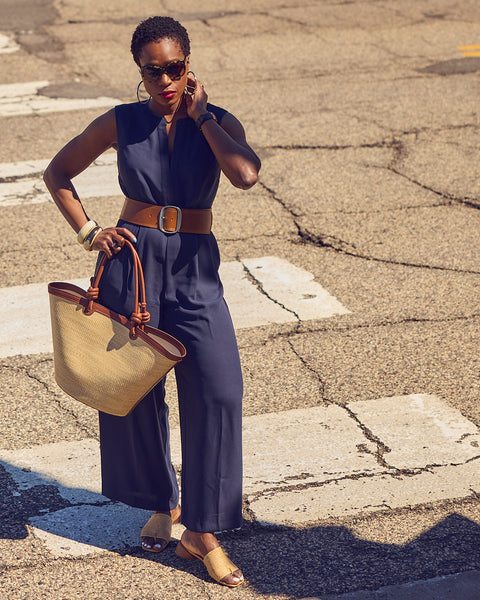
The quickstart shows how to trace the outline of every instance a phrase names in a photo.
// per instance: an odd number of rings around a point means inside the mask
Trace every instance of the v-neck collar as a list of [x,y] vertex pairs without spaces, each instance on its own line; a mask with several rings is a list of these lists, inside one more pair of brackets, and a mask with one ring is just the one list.
[[169,166],[172,167],[172,159],[174,155],[176,144],[176,140],[178,132],[178,126],[180,122],[190,119],[188,115],[184,117],[180,117],[176,119],[175,124],[175,130],[174,139],[172,144],[172,148],[171,153],[169,147],[169,138],[170,132],[167,133],[167,122],[165,116],[159,116],[149,109],[148,104],[144,104],[145,108],[152,117],[154,119],[157,121],[157,127],[161,127],[164,131],[166,139],[167,144],[167,152],[169,160]]

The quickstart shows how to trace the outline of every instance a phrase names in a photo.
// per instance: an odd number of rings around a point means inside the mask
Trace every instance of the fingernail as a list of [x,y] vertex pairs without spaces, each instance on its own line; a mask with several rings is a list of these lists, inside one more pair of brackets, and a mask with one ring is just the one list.
[[134,236],[133,240],[135,244],[136,242],[137,244],[137,238]]

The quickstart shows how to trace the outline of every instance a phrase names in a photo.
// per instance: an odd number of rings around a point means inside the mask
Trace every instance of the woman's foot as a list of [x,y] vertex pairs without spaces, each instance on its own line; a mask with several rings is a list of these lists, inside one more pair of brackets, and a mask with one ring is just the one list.
[[[226,556],[221,549],[218,541],[213,533],[201,533],[185,530],[177,547],[176,554],[184,558],[196,558],[201,560],[205,563],[210,574],[215,580],[224,585],[231,587],[236,587],[245,581],[242,573]],[[206,557],[211,551],[218,549],[214,554],[218,555],[216,559],[204,561]],[[222,574],[224,570],[228,572],[228,574],[220,578],[218,573]]]
[[[162,552],[171,540],[171,525],[180,522],[181,510],[179,505],[176,508],[170,511],[156,511],[152,517],[147,523],[143,529],[141,535],[141,545],[143,549],[152,552]],[[160,520],[155,518],[155,515],[164,515],[170,518],[166,519]],[[152,532],[155,531],[155,535],[144,535]]]

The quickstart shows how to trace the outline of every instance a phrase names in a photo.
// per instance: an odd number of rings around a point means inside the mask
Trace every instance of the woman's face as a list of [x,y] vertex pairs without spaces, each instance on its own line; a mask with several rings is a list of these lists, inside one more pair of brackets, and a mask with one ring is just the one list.
[[[161,115],[171,113],[181,100],[187,81],[187,76],[189,60],[184,55],[178,42],[167,38],[163,38],[149,43],[143,47],[139,57],[142,77],[146,90],[151,97],[150,108]],[[157,68],[160,67],[166,68],[167,72]]]

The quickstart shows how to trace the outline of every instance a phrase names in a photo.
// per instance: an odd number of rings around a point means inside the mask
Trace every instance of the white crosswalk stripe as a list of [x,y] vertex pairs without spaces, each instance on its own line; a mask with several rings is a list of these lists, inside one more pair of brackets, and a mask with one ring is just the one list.
[[[327,318],[336,314],[345,314],[350,312],[344,307],[319,284],[313,280],[313,276],[304,270],[284,260],[274,257],[266,257],[258,259],[221,263],[220,273],[225,289],[225,295],[236,329],[241,328],[319,318]],[[47,283],[41,283],[0,289],[0,303],[8,310],[15,310],[15,314],[23,315],[21,319],[6,322],[0,331],[0,358],[20,354],[33,354],[52,351]],[[89,286],[89,279],[85,278],[72,282],[85,289]],[[248,277],[248,271],[258,275],[257,284]],[[280,288],[279,281],[284,282]]]
[[[50,160],[44,160],[30,161],[0,164],[0,207],[13,206],[24,204],[35,204],[52,201],[51,197],[46,188],[42,179],[42,175]],[[118,180],[116,164],[116,153],[107,153],[98,158],[89,168],[74,179],[74,185],[82,198],[122,195]]]
[[101,107],[112,107],[120,102],[118,99],[102,96],[95,98],[51,98],[40,94],[41,89],[50,85],[50,81],[35,81],[22,83],[0,85],[0,117],[22,116],[32,114],[57,112],[87,109]]
[[[312,522],[327,516],[343,516],[360,512],[369,512],[480,493],[480,431],[457,411],[435,396],[417,394],[376,400],[372,402],[352,402],[345,408],[331,405],[252,416],[244,418],[244,493],[248,496],[250,508],[260,522],[282,524]],[[12,451],[0,450],[0,462],[15,481],[20,493],[39,485],[53,485],[72,506],[29,519],[37,534],[55,556],[79,556],[138,544],[138,533],[147,517],[147,512],[111,502],[101,495],[99,448],[96,440],[63,442]],[[176,427],[172,432],[172,459],[175,466],[181,465],[180,432]],[[379,444],[390,449],[378,461]],[[181,527],[177,527],[173,535],[180,535]]]
[[9,54],[15,52],[19,50],[19,46],[18,45],[13,38],[2,34],[0,34],[0,54]]

